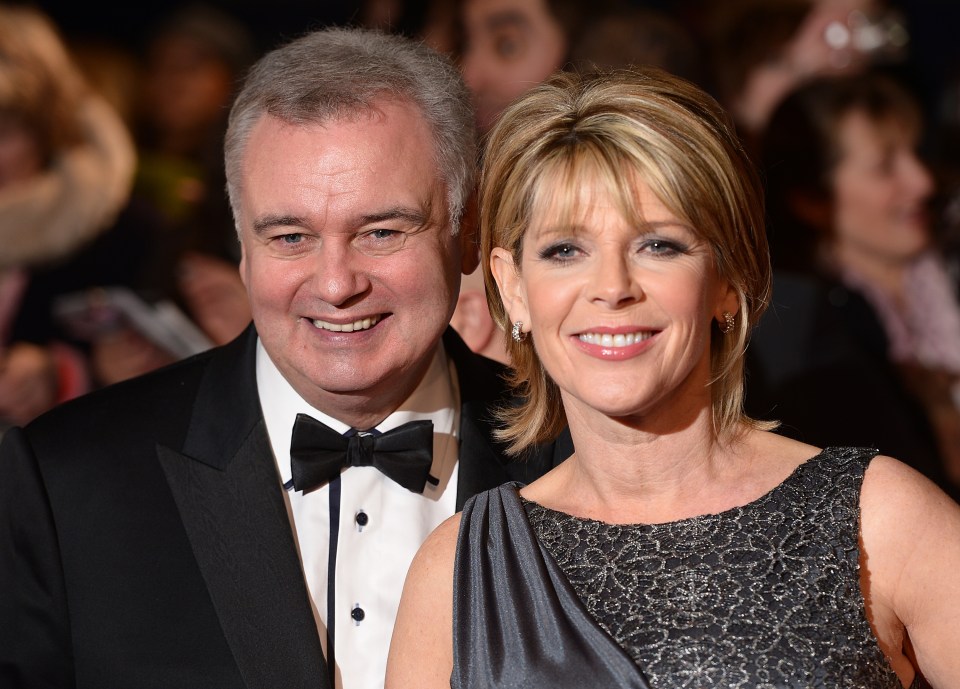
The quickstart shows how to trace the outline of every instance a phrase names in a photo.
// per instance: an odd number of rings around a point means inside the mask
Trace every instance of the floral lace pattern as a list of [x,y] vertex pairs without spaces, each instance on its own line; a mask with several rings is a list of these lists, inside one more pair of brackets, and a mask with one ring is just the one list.
[[749,687],[753,689],[862,687],[900,689],[902,685],[881,651],[867,620],[859,580],[859,497],[864,471],[877,451],[853,448],[832,448],[801,465],[784,482],[754,502],[719,513],[662,524],[616,525],[571,516],[522,500],[539,542],[558,563],[591,616],[637,661],[653,687]]

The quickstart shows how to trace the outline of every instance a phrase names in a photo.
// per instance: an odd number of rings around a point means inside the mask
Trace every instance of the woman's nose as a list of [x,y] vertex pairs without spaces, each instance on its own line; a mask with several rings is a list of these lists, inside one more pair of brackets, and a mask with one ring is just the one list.
[[607,255],[602,255],[594,264],[594,269],[590,281],[590,294],[593,301],[603,303],[609,307],[614,308],[639,300],[643,295],[643,291],[635,271],[625,256],[621,252],[611,253]]

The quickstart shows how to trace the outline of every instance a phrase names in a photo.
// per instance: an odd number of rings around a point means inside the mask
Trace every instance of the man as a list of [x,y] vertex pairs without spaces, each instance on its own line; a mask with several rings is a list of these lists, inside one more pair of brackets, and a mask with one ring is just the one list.
[[[232,109],[225,153],[228,190],[242,244],[241,273],[249,294],[254,325],[236,341],[174,366],[87,396],[8,433],[0,450],[0,676],[8,685],[35,687],[381,687],[393,620],[407,566],[426,534],[474,493],[513,478],[528,480],[566,453],[552,447],[510,468],[492,437],[491,405],[504,400],[497,366],[472,355],[447,325],[456,301],[460,272],[476,267],[473,237],[458,231],[458,220],[473,181],[474,141],[468,97],[453,67],[429,49],[397,37],[331,28],[307,35],[268,54],[252,69]],[[406,437],[422,437],[426,427],[426,467],[413,467],[425,450],[402,447]],[[400,460],[371,448],[410,450]],[[328,465],[349,456],[353,466]],[[324,442],[343,445],[323,453]]]

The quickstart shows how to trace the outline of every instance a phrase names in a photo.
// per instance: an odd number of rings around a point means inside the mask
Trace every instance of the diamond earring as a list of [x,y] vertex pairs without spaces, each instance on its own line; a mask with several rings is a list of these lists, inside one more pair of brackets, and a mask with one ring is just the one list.
[[522,321],[514,321],[511,332],[512,339],[516,342],[520,343],[525,339],[526,335],[521,329],[523,325]]
[[733,314],[728,311],[724,311],[723,316],[724,322],[719,324],[718,323],[720,331],[724,334],[728,334],[734,330],[735,326],[735,318]]

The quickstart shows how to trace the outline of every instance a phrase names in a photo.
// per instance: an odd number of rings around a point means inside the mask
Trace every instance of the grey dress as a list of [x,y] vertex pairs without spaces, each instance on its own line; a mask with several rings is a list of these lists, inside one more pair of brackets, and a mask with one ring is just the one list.
[[613,525],[556,512],[520,498],[516,482],[476,496],[464,506],[456,557],[454,588],[454,650],[453,689],[508,687],[560,687],[831,688],[902,689],[902,685],[881,651],[867,620],[859,577],[859,498],[864,472],[877,451],[833,447],[801,465],[783,483],[752,503],[720,513],[656,525]]

